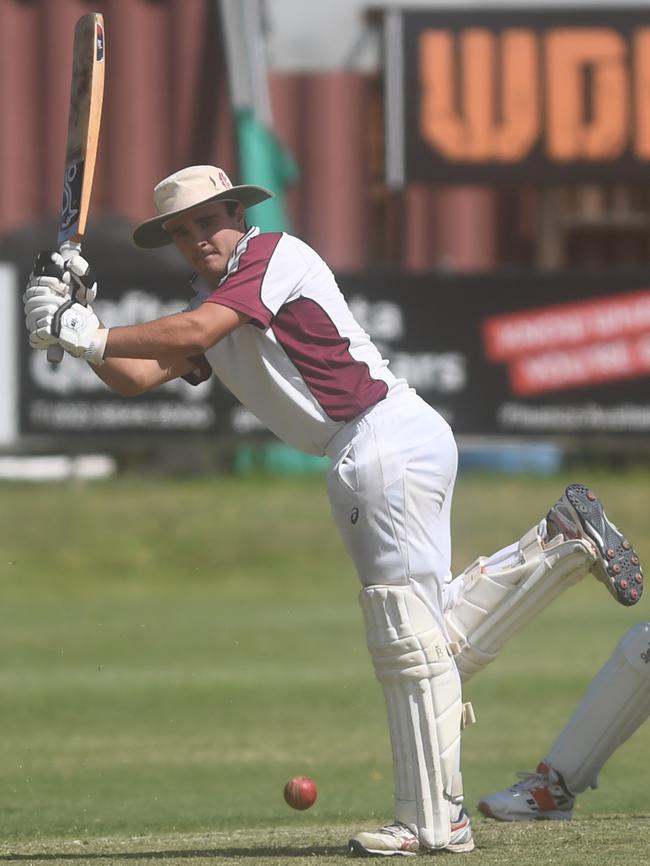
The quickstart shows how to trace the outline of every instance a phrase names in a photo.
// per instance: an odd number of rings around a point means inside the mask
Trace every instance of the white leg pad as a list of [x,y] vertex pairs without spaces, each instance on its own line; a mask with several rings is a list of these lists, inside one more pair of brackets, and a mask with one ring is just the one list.
[[591,545],[580,539],[563,540],[562,535],[543,543],[536,525],[522,537],[508,561],[500,562],[496,556],[496,564],[490,565],[490,559],[481,557],[453,581],[463,580],[462,589],[445,612],[445,620],[449,635],[450,645],[463,682],[467,681],[476,673],[496,658],[506,641],[515,634],[531,619],[545,608],[565,589],[586,575],[597,556]]
[[625,634],[611,656],[594,679],[574,714],[551,747],[546,762],[561,774],[569,790],[575,794],[598,786],[598,774],[614,751],[634,733],[650,714],[650,623],[640,623]]
[[450,840],[450,803],[462,803],[462,782],[460,774],[460,732],[464,713],[461,698],[460,680],[454,663],[447,650],[446,640],[428,607],[407,587],[370,586],[361,591],[360,600],[365,619],[368,645],[377,677],[383,688],[386,702],[395,778],[395,819],[407,825],[417,834],[422,845],[431,849],[444,847]]

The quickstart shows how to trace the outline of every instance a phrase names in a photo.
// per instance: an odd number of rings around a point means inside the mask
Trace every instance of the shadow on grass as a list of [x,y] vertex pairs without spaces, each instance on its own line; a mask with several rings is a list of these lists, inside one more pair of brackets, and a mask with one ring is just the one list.
[[314,856],[327,857],[339,857],[346,853],[346,848],[316,846],[312,847],[283,847],[271,848],[267,847],[239,848],[228,847],[202,850],[171,850],[132,852],[69,852],[65,853],[47,852],[26,854],[16,853],[0,855],[0,862],[48,862],[81,860],[85,861],[118,860],[151,860],[209,858],[252,858],[273,857],[290,858]]

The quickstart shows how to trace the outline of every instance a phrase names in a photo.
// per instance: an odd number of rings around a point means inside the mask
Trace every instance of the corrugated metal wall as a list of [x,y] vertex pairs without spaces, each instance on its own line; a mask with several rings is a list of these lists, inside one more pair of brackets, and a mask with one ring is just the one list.
[[151,213],[151,184],[180,165],[197,160],[215,160],[234,170],[233,135],[225,82],[209,36],[216,31],[213,3],[194,0],[109,0],[101,4],[70,0],[0,0],[0,219],[0,231],[6,232],[44,215],[56,214],[60,206],[65,142],[72,39],[75,21],[82,14],[102,6],[107,32],[107,72],[103,118],[93,203],[93,214],[110,213],[134,222]]
[[[113,215],[133,224],[152,214],[151,191],[154,182],[185,164],[208,162],[222,166],[229,174],[236,175],[236,157],[226,80],[217,45],[218,21],[213,0],[105,0],[99,3],[80,0],[0,0],[0,234],[6,234],[59,213],[66,130],[72,37],[75,20],[87,11],[103,11],[106,26],[107,70],[103,122],[91,216]],[[272,74],[271,91],[277,131],[299,161],[303,175],[288,196],[295,231],[323,254],[335,269],[351,271],[384,264],[419,270],[445,264],[465,269],[482,269],[496,263],[496,194],[489,190],[445,190],[411,189],[395,197],[382,190],[369,132],[376,127],[377,78],[354,73],[340,72],[320,75]]]

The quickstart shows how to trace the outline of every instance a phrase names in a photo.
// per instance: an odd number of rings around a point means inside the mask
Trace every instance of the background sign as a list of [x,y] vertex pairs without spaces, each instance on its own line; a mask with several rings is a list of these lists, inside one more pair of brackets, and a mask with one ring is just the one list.
[[[398,123],[405,137],[399,150],[403,154],[405,182],[484,183],[615,181],[647,176],[650,159],[650,10],[613,7],[609,9],[550,10],[541,13],[516,10],[412,11],[400,13],[402,26],[392,32],[402,34],[400,50],[388,51],[388,82],[401,81],[401,97],[388,94],[388,129]],[[392,105],[403,117],[390,116]]]
[[605,277],[563,274],[522,273],[471,277],[437,276],[354,277],[340,280],[354,310],[365,325],[390,358],[392,372],[405,376],[421,395],[446,416],[457,434],[519,434],[542,435],[629,434],[650,432],[650,275]]
[[[180,379],[138,397],[123,398],[112,392],[87,365],[67,356],[59,366],[48,365],[44,352],[30,351],[24,327],[22,303],[16,303],[14,332],[18,335],[18,424],[20,434],[61,437],[82,435],[101,439],[103,445],[117,436],[163,435],[227,431],[230,427],[229,415],[239,405],[214,379],[195,388]],[[131,229],[120,222],[106,221],[94,227],[84,244],[83,253],[89,260],[99,284],[98,297],[93,306],[104,323],[110,327],[147,321],[182,310],[193,295],[189,282],[190,273],[174,250],[142,251],[134,247],[130,239]],[[49,248],[57,231],[49,224],[30,228],[5,241],[5,254],[13,261],[16,274],[16,298],[19,299],[31,268],[35,250]]]
[[[228,413],[236,404],[214,378],[194,388],[183,380],[176,380],[138,397],[123,398],[112,392],[93,372],[88,365],[66,356],[59,366],[48,365],[44,352],[30,351],[27,341],[23,339],[20,366],[21,393],[20,408],[20,431],[31,434],[115,434],[162,433],[171,434],[228,430]],[[93,305],[103,323],[114,325],[143,322],[182,310],[191,294],[178,279],[174,280],[167,274],[154,272],[143,282],[124,284],[110,283],[111,298],[104,295]]]
[[[448,419],[457,434],[520,434],[541,435],[650,433],[650,274],[608,277],[521,273],[484,277],[373,275],[340,276],[339,282],[359,323],[373,336],[397,376],[403,377]],[[121,436],[202,433],[229,435],[262,430],[260,423],[214,379],[195,388],[180,380],[140,397],[124,399],[110,392],[86,365],[68,357],[58,368],[49,367],[42,352],[31,352],[25,339],[20,341],[20,431],[25,434],[82,435],[114,439]],[[106,322],[114,325],[146,320],[182,309],[189,297],[184,273],[153,268],[131,282],[104,269],[97,308]],[[22,334],[22,320],[16,322],[17,332]]]

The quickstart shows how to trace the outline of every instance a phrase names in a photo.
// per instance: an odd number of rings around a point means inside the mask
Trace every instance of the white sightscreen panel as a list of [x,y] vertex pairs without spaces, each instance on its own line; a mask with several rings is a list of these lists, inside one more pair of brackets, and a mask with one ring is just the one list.
[[2,312],[0,319],[0,446],[11,444],[16,440],[18,433],[18,336],[16,332],[19,295],[17,280],[17,271],[13,265],[0,262],[0,308]]

